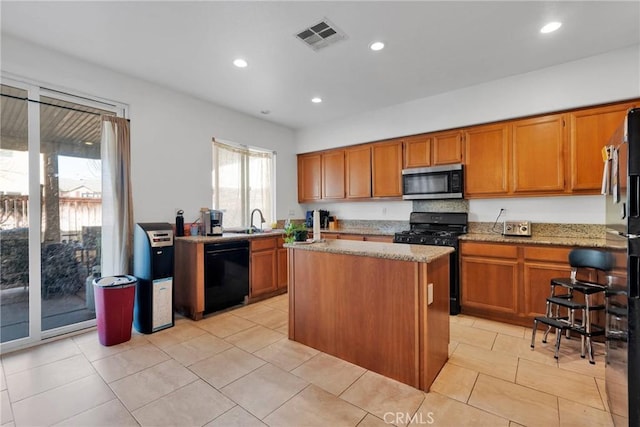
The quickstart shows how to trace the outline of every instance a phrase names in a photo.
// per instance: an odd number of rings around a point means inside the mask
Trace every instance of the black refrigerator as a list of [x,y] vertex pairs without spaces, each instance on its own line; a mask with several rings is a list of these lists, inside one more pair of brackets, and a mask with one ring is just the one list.
[[607,248],[613,253],[616,264],[614,270],[614,278],[606,294],[606,363],[605,376],[607,395],[615,426],[640,426],[640,241],[639,237],[640,231],[640,109],[632,109],[628,113],[624,122],[615,133],[607,146],[603,150],[603,158],[607,159],[603,179],[603,191],[606,195]]

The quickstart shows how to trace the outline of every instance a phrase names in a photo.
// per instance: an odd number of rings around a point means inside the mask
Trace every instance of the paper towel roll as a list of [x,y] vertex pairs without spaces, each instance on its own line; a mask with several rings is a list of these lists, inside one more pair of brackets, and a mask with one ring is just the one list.
[[318,210],[314,210],[313,215],[313,240],[315,241],[319,241],[321,240],[320,229],[320,213]]

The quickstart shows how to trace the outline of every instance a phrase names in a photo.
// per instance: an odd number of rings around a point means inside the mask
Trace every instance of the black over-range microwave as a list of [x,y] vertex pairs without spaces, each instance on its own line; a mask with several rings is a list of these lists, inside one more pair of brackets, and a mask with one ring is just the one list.
[[464,195],[463,188],[464,184],[463,175],[463,165],[459,164],[447,165],[429,167],[404,169],[402,173],[403,199],[409,200],[418,199],[462,199]]

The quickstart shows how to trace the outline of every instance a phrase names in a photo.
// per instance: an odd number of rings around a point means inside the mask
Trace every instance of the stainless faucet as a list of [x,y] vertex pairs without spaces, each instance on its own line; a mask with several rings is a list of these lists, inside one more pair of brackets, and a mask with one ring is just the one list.
[[262,224],[266,222],[262,213],[261,210],[256,208],[257,209],[253,209],[251,213],[251,226],[250,228],[253,232],[253,230],[257,230],[257,227],[254,227],[253,223],[254,221],[253,217],[255,212],[258,212],[260,216],[260,220],[261,222],[260,226],[260,230],[262,230]]

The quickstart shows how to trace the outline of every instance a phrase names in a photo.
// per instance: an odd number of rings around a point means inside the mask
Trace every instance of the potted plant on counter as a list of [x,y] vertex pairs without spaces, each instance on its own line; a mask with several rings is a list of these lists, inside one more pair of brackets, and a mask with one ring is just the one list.
[[284,239],[286,243],[291,243],[296,242],[306,241],[308,236],[308,232],[304,223],[296,224],[291,222],[284,227],[285,232],[285,237]]

